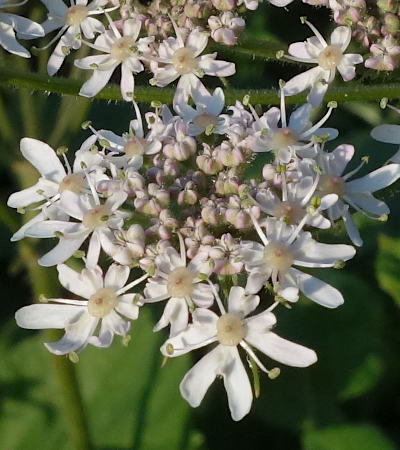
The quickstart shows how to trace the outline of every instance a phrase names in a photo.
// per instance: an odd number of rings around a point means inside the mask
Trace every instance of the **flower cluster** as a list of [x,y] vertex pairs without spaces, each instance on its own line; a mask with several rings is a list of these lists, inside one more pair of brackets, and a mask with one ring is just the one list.
[[[208,346],[215,345],[185,376],[179,387],[183,397],[194,407],[199,405],[216,376],[223,377],[232,418],[239,421],[250,411],[253,395],[247,369],[262,370],[272,379],[279,375],[279,368],[266,368],[265,357],[289,366],[306,367],[317,361],[315,351],[277,335],[274,330],[280,306],[290,307],[304,297],[326,308],[335,308],[345,302],[340,291],[313,275],[314,268],[342,268],[363,242],[352,216],[354,210],[374,220],[386,220],[390,208],[373,194],[400,179],[400,158],[396,155],[386,164],[362,176],[357,175],[367,162],[364,158],[355,169],[346,170],[356,151],[350,144],[333,145],[339,131],[324,126],[338,104],[330,102],[322,118],[314,119],[337,69],[345,82],[356,77],[355,66],[363,61],[361,55],[345,53],[351,38],[350,26],[337,26],[328,43],[313,25],[306,22],[315,35],[306,41],[290,45],[287,58],[315,66],[280,85],[280,106],[261,112],[252,105],[248,97],[227,106],[222,88],[209,92],[202,79],[206,75],[225,77],[235,73],[234,63],[217,60],[217,53],[206,53],[209,29],[214,40],[235,44],[236,31],[244,26],[238,13],[241,9],[256,9],[258,1],[175,1],[171,12],[166,1],[154,1],[145,13],[129,2],[73,1],[68,6],[61,0],[43,1],[50,13],[40,28],[47,32],[59,30],[48,46],[58,41],[48,62],[48,74],[55,75],[69,53],[84,44],[100,53],[74,61],[77,67],[93,72],[81,89],[81,95],[95,97],[120,66],[122,98],[131,104],[135,115],[122,135],[84,123],[89,135],[70,160],[65,146],[55,150],[45,143],[27,136],[20,141],[21,153],[41,174],[36,184],[9,196],[8,205],[22,213],[33,210],[37,213],[11,237],[15,242],[25,237],[58,240],[38,261],[41,266],[57,266],[60,284],[78,299],[41,297],[42,303],[22,307],[16,314],[18,326],[34,329],[65,329],[64,337],[45,346],[54,354],[75,356],[87,346],[109,347],[115,334],[127,339],[131,323],[149,303],[163,303],[164,309],[153,330],[169,329],[169,336],[160,351],[168,359]],[[143,116],[134,100],[134,75],[145,70],[153,74],[150,83],[161,88],[177,81],[172,108],[155,100]],[[342,220],[351,243],[324,243],[316,239],[316,230],[332,228]],[[309,89],[307,101],[287,114],[285,98]],[[376,129],[373,136],[388,141],[388,129]],[[289,1],[270,1],[281,7]],[[109,16],[115,11],[120,14],[115,20]]]
[[[44,266],[57,265],[60,282],[65,288],[83,299],[47,299],[47,303],[23,307],[16,314],[18,325],[27,328],[65,328],[65,335],[59,342],[45,344],[52,353],[65,354],[82,350],[88,344],[105,347],[110,345],[114,334],[127,336],[130,321],[137,319],[140,309],[149,303],[164,302],[164,310],[154,330],[169,328],[169,338],[160,350],[167,357],[174,357],[216,342],[217,346],[188,372],[181,384],[181,392],[192,406],[197,406],[217,374],[223,376],[233,419],[238,420],[248,413],[252,400],[250,383],[238,351],[244,349],[250,361],[273,378],[278,370],[267,369],[256,354],[256,350],[283,364],[304,368],[317,360],[313,351],[282,338],[271,331],[277,320],[273,312],[278,306],[297,302],[301,294],[320,305],[333,309],[343,303],[343,297],[337,289],[312,275],[312,268],[340,267],[356,253],[354,247],[346,244],[327,244],[316,241],[311,232],[316,229],[327,229],[342,218],[352,243],[358,247],[363,242],[349,212],[351,208],[377,220],[389,213],[387,205],[373,196],[374,192],[392,184],[400,177],[400,164],[390,163],[357,179],[356,173],[361,167],[346,173],[346,166],[355,154],[352,145],[339,145],[330,152],[329,141],[337,137],[337,130],[322,127],[335,105],[330,105],[326,116],[313,125],[311,121],[312,105],[307,103],[294,110],[287,121],[283,89],[281,109],[271,108],[259,116],[252,106],[237,102],[225,109],[223,92],[219,87],[211,94],[199,88],[193,92],[194,107],[186,103],[177,104],[174,111],[159,105],[143,119],[137,106],[133,103],[136,115],[122,137],[109,130],[97,130],[89,123],[83,124],[92,134],[84,141],[71,166],[63,149],[56,152],[45,143],[29,138],[21,140],[21,153],[41,174],[37,184],[10,196],[8,205],[23,211],[34,208],[38,213],[13,236],[13,240],[29,237],[58,239],[58,243],[38,260]],[[268,152],[271,161],[250,177],[246,173],[249,163],[256,164],[259,152]],[[66,264],[71,257],[82,262],[78,272]],[[100,265],[112,260],[104,276]],[[139,294],[130,289],[143,285]]]

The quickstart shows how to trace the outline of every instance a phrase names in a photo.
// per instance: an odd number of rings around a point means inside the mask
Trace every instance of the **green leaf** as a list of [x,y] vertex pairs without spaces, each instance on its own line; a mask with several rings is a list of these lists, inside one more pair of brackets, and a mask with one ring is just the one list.
[[395,301],[400,307],[400,239],[396,239],[382,234],[379,237],[379,249],[376,264],[376,274],[380,287],[395,300]]
[[303,433],[302,446],[304,450],[390,450],[395,450],[394,444],[376,427],[368,425],[350,425],[344,425],[332,426],[322,429],[312,430],[308,430]]
[[[110,349],[100,349],[89,347],[80,354],[80,362],[76,365],[93,441],[96,449],[124,449],[137,448],[143,450],[163,449],[168,442],[168,449],[185,448],[186,442],[190,437],[188,426],[190,408],[179,394],[179,383],[191,361],[186,357],[169,360],[164,368],[160,368],[162,358],[159,349],[164,337],[152,332],[153,321],[149,310],[144,310],[133,326],[131,343],[126,347],[122,345],[121,339],[117,338]],[[50,356],[42,344],[44,335],[34,332],[21,332],[23,338],[16,336],[17,326],[10,322],[0,335],[0,352],[2,363],[0,367],[0,386],[3,393],[0,423],[1,448],[16,450],[37,449],[46,450],[70,450],[71,446],[67,440],[67,431],[59,410],[59,391],[50,369]]]

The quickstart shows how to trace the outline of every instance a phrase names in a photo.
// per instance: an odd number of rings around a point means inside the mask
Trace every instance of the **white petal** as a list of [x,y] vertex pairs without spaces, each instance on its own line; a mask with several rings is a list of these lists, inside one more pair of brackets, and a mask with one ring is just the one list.
[[250,333],[245,337],[247,342],[274,360],[289,366],[300,367],[307,367],[317,361],[317,357],[314,351],[310,349],[280,337],[274,333],[270,332],[256,334]]
[[55,237],[55,232],[68,233],[75,233],[83,230],[83,226],[79,223],[73,222],[68,222],[52,220],[46,220],[34,224],[27,229],[25,233],[25,236],[37,238],[50,238]]
[[400,125],[395,125],[385,124],[376,127],[371,131],[371,135],[374,139],[385,143],[396,144],[400,144]]
[[101,246],[98,232],[95,230],[90,238],[87,252],[86,257],[86,266],[89,270],[90,269],[94,268],[98,263],[99,258],[100,256]]
[[85,97],[89,97],[89,98],[94,96],[103,89],[108,82],[112,75],[117,65],[116,63],[111,69],[105,70],[94,70],[92,75],[90,79],[83,84],[79,93],[81,95]]
[[116,264],[112,264],[109,268],[105,276],[104,282],[104,286],[113,290],[116,291],[123,287],[126,283],[128,279],[130,272],[129,267]]
[[29,138],[22,138],[20,144],[20,148],[23,155],[39,172],[43,177],[56,182],[61,182],[66,175],[65,170],[59,159],[53,149],[45,143],[35,139]]
[[304,72],[294,77],[285,84],[284,89],[284,93],[289,96],[297,94],[307,89],[314,84],[318,77],[320,76],[321,70],[319,67],[315,67]]
[[223,364],[225,359],[225,348],[220,345],[207,354],[188,371],[180,384],[180,392],[184,399],[193,407],[198,407],[207,391],[210,386],[220,372],[220,368]]
[[[187,353],[195,349],[200,348],[216,340],[216,324],[219,317],[213,312],[204,308],[196,308],[192,314],[193,323],[188,326],[185,330],[167,340],[160,349],[163,355],[170,357],[176,357]],[[167,351],[168,348],[172,348],[173,352],[172,353]]]
[[185,299],[181,298],[171,298],[167,303],[164,309],[162,316],[158,322],[152,330],[157,331],[171,324],[170,331],[170,335],[171,337],[175,336],[187,328],[189,317],[189,313],[187,304]]
[[82,280],[80,271],[79,273],[64,264],[59,264],[57,267],[58,272],[59,280],[62,286],[69,291],[77,295],[86,299],[89,299],[92,294],[94,294],[95,290],[92,284],[87,282],[87,280]]
[[211,307],[214,301],[214,295],[211,286],[205,283],[198,283],[194,284],[192,294],[191,292],[191,297],[193,301],[198,307],[203,308],[207,308]]
[[228,305],[228,309],[229,313],[233,313],[239,316],[244,317],[256,309],[258,305],[260,300],[259,296],[253,295],[246,295],[246,290],[239,286],[233,286],[229,292]]
[[224,379],[224,383],[228,398],[229,407],[231,412],[232,419],[236,421],[240,420],[250,412],[253,397],[250,382],[247,374],[239,355],[239,353],[236,347],[230,347],[229,349],[233,359],[223,367],[222,372]]
[[336,175],[341,176],[347,165],[353,157],[355,150],[353,146],[346,144],[342,144],[335,148],[329,157],[329,162],[330,172]]
[[[217,60],[213,59],[214,58],[201,57],[199,63],[199,68],[203,70],[205,74],[213,76],[224,77],[233,75],[235,72],[235,64],[229,62]],[[204,55],[207,56],[209,55]]]
[[262,288],[264,284],[268,279],[270,276],[270,272],[266,272],[265,270],[260,271],[256,270],[253,270],[249,275],[247,280],[246,287],[246,292],[251,294],[255,294],[259,292]]
[[139,306],[133,303],[133,300],[136,294],[125,294],[118,297],[118,302],[115,308],[117,312],[123,315],[131,320],[137,320],[139,313]]
[[44,255],[38,260],[39,265],[43,266],[48,267],[62,263],[68,259],[79,249],[86,238],[88,234],[83,234],[76,238],[61,238],[58,244],[54,248]]
[[360,234],[356,226],[348,209],[347,208],[343,214],[343,221],[344,221],[347,233],[353,244],[357,246],[361,246],[363,245],[363,241],[360,236]]
[[127,101],[132,101],[134,92],[134,78],[133,74],[129,69],[125,63],[122,63],[121,68],[121,79],[120,86],[122,97]]
[[0,45],[6,50],[11,53],[21,57],[30,58],[30,54],[28,50],[27,50],[21,45],[20,45],[15,36],[14,30],[10,24],[8,27],[0,28]]
[[387,187],[396,181],[400,178],[400,164],[389,164],[378,169],[372,172],[361,178],[351,181],[346,184],[346,193],[351,193],[374,192]]
[[45,344],[46,348],[51,352],[57,355],[62,355],[82,349],[87,345],[89,337],[92,335],[98,323],[99,319],[91,316],[87,313],[83,313],[79,319],[79,320],[70,325],[67,325],[65,335],[58,341]]
[[351,28],[347,26],[340,26],[336,28],[335,29],[331,35],[331,45],[336,45],[341,48],[342,51],[346,50],[350,42],[351,38]]
[[20,309],[16,312],[15,317],[18,326],[22,328],[33,329],[61,329],[65,328],[67,324],[75,321],[86,309],[86,307],[82,307],[71,305],[43,304],[34,304],[32,305],[26,306]]
[[195,30],[191,31],[186,41],[185,46],[185,47],[191,49],[194,54],[195,58],[196,57],[201,54],[206,47],[208,42],[208,34],[198,29],[193,29]]
[[123,22],[123,35],[132,37],[135,42],[140,32],[141,26],[141,21],[136,19],[128,19]]
[[295,269],[290,269],[296,278],[299,289],[309,299],[319,304],[328,308],[335,308],[344,303],[343,295],[338,290],[326,283],[308,274],[299,271]]
[[382,201],[375,198],[372,194],[366,192],[364,193],[355,193],[350,196],[349,197],[352,203],[353,203],[366,212],[380,216],[384,214],[389,214],[390,210],[388,206]]

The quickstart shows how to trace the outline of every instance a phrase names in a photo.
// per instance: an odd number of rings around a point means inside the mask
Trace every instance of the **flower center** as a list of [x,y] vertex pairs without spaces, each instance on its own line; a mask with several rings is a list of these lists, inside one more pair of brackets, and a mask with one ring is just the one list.
[[92,230],[98,227],[103,226],[108,219],[112,212],[108,206],[104,205],[99,205],[94,208],[88,211],[84,216],[82,222],[85,227]]
[[294,202],[284,201],[275,206],[273,211],[273,215],[278,218],[285,218],[288,224],[294,224],[299,223],[305,214],[304,210],[302,209],[300,205]]
[[86,19],[88,15],[88,11],[89,11],[87,7],[82,5],[75,5],[68,8],[65,19],[65,23],[70,26],[75,25],[80,25],[82,21]]
[[211,125],[215,126],[216,125],[218,120],[216,116],[214,115],[209,114],[205,113],[204,113],[197,115],[193,120],[193,124],[198,127],[202,129],[205,129]]
[[272,140],[272,144],[274,149],[279,149],[294,145],[298,142],[299,137],[298,136],[294,131],[289,128],[284,128],[280,129],[274,133]]
[[123,62],[124,61],[131,56],[135,48],[134,46],[135,42],[133,38],[129,36],[125,36],[120,38],[112,45],[110,53],[111,57],[115,60],[119,62]]
[[318,63],[321,68],[328,70],[335,69],[340,63],[343,57],[343,53],[340,47],[336,45],[329,45],[324,48],[321,52],[318,57]]
[[293,257],[292,253],[284,244],[278,243],[270,243],[265,247],[264,252],[264,259],[268,267],[272,268],[273,270],[284,271],[288,269],[292,265],[293,261]]
[[128,157],[140,156],[144,154],[145,143],[145,139],[133,136],[127,140],[127,142],[124,147],[124,151],[125,155],[130,156]]
[[344,195],[346,190],[345,183],[341,177],[333,175],[328,174],[324,174],[320,177],[318,185],[318,189],[323,195],[332,194],[337,194],[339,197]]
[[219,317],[216,325],[217,329],[217,338],[220,344],[227,346],[236,346],[244,339],[245,335],[245,327],[241,319],[237,316],[231,313],[226,313]]
[[95,317],[102,318],[109,314],[113,310],[117,303],[117,297],[116,293],[112,290],[108,288],[101,288],[94,293],[89,299],[88,304],[88,313]]
[[193,274],[190,270],[185,267],[178,267],[169,274],[167,282],[167,286],[168,294],[172,297],[182,298],[191,294],[193,290]]
[[72,174],[65,177],[64,178],[61,182],[59,186],[58,192],[61,193],[65,191],[71,191],[77,194],[79,194],[82,190],[84,182],[84,178],[80,175],[76,174]]
[[181,75],[191,73],[197,68],[197,64],[196,59],[193,53],[190,49],[184,47],[175,51],[175,52],[172,58],[172,62],[176,71]]

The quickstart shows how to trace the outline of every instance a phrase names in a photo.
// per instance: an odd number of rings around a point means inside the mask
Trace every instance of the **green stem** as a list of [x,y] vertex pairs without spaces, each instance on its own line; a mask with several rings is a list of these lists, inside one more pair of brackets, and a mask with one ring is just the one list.
[[[78,96],[81,85],[81,81],[60,77],[52,78],[42,74],[34,73],[23,73],[10,69],[0,68],[0,84],[20,88],[25,88],[52,93],[64,94]],[[383,96],[396,101],[400,98],[400,83],[362,85],[354,83],[349,83],[343,86],[331,87],[325,97],[326,102],[334,100],[340,103],[355,101],[379,101]],[[276,90],[229,89],[225,93],[227,103],[232,103],[243,98],[245,94],[250,94],[250,100],[253,104],[272,105],[280,104]],[[149,103],[153,100],[157,100],[168,105],[172,102],[174,88],[165,88],[137,86],[135,90],[135,101]],[[119,85],[109,85],[94,98],[102,100],[122,101]],[[306,94],[299,94],[286,99],[287,104],[305,102]]]

